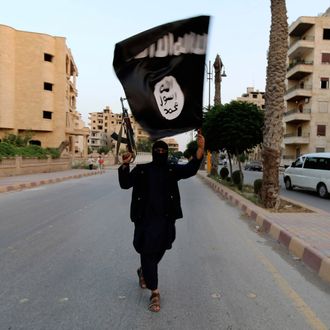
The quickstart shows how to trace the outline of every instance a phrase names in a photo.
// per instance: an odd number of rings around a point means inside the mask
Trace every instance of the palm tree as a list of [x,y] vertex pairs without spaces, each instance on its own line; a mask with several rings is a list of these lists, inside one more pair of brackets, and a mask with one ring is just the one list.
[[265,100],[265,119],[262,151],[263,161],[263,182],[261,192],[261,198],[263,203],[266,208],[276,208],[279,204],[279,169],[281,153],[281,145],[283,134],[283,128],[282,119],[285,105],[284,104],[286,69],[286,64],[288,45],[288,30],[286,4],[286,0],[271,0],[271,26],[269,44],[267,72]]

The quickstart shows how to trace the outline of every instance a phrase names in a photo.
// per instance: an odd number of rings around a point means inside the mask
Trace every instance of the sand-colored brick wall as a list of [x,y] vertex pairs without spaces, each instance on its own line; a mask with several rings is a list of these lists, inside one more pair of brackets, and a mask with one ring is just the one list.
[[[33,139],[41,142],[41,146],[57,148],[64,141],[69,141],[71,145],[66,149],[70,153],[74,153],[76,149],[76,137],[82,137],[83,141],[79,143],[79,148],[83,145],[82,153],[87,155],[87,140],[88,132],[79,124],[80,116],[76,108],[76,99],[78,94],[76,88],[76,79],[78,72],[70,50],[67,46],[65,38],[39,33],[20,31],[0,24],[0,139],[7,133],[19,134],[27,130],[32,130],[34,134]],[[52,90],[44,89],[44,83],[52,83]],[[45,54],[51,55],[51,59],[45,59]],[[46,112],[51,114],[51,118],[47,118]]]

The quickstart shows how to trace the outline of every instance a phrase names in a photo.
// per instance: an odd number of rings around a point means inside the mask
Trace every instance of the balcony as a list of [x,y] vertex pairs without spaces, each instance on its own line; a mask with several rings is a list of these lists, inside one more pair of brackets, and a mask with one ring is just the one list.
[[304,109],[300,111],[299,109],[294,109],[286,112],[284,112],[284,116],[283,119],[285,123],[286,123],[290,122],[290,124],[298,124],[298,123],[311,120],[311,109]]
[[300,17],[294,22],[290,25],[289,30],[289,35],[292,37],[296,37],[301,36],[303,35],[315,25],[315,18],[313,17],[307,17],[301,16],[303,17]]
[[313,36],[304,36],[306,37],[295,38],[291,43],[289,46],[288,53],[288,57],[291,58],[296,57],[294,58],[303,57],[314,49],[315,45],[315,37]]
[[303,100],[303,99],[312,97],[312,85],[300,84],[301,85],[296,85],[290,88],[286,91],[286,95],[284,96],[284,100],[287,101],[294,102]]
[[292,80],[300,80],[302,79],[313,72],[313,61],[298,60],[290,64],[287,70],[287,79]]
[[287,133],[289,134],[284,134],[284,138],[283,141],[285,145],[296,145],[309,144],[310,142],[310,138],[308,133],[302,134],[303,135],[299,135],[296,133]]

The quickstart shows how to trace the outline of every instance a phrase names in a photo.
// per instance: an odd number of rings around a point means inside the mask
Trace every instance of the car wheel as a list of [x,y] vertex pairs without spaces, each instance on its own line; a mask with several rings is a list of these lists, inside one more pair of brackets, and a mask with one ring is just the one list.
[[290,178],[286,177],[288,178],[285,178],[284,183],[285,181],[285,187],[287,190],[291,190],[293,189]]
[[320,197],[322,198],[326,198],[328,196],[328,192],[326,187],[325,184],[321,183],[320,183],[317,188],[317,192],[319,196]]

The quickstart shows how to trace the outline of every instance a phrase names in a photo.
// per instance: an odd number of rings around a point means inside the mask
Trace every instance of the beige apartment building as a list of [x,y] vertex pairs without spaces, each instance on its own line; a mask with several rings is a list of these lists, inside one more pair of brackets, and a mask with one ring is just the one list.
[[251,103],[257,105],[259,108],[264,110],[265,108],[265,92],[262,92],[257,89],[258,90],[254,90],[254,87],[247,87],[246,93],[242,94],[242,96],[241,97],[237,97],[237,101],[239,101]]
[[[116,146],[116,141],[110,136],[114,133],[118,134],[122,124],[122,113],[113,113],[109,106],[106,106],[102,112],[93,112],[89,114],[89,121],[90,135],[88,141],[89,148],[94,151],[96,151],[102,147],[109,147],[114,150]],[[148,139],[149,136],[134,119],[133,115],[129,114],[130,119],[133,130],[136,143],[139,141]],[[179,147],[175,139],[169,138],[163,140],[169,144],[169,150],[174,151],[178,151]],[[126,145],[122,144],[120,149],[124,150]]]
[[0,25],[0,140],[7,133],[19,134],[25,131],[34,131],[32,143],[47,147],[58,148],[61,144],[70,154],[77,153],[87,156],[87,137],[90,131],[84,125],[79,114],[76,109],[76,99],[78,94],[76,86],[76,79],[78,75],[78,71],[70,50],[67,46],[65,38],[39,33],[20,31],[8,26]]
[[287,108],[284,114],[284,132],[282,162],[284,164],[290,164],[298,155],[310,152],[330,152],[330,91],[329,87],[330,71],[330,11],[329,9],[323,14],[316,17],[300,17],[289,26],[289,34],[288,64],[287,75],[287,89],[285,97]]
[[[93,112],[89,114],[89,121],[90,135],[88,140],[88,144],[91,150],[97,151],[100,147],[104,147],[109,146],[112,150],[116,145],[116,141],[110,136],[114,133],[118,134],[122,124],[122,113],[113,113],[109,106],[106,106],[102,112]],[[142,139],[148,139],[148,135],[135,121],[133,116],[129,114],[136,142]],[[126,145],[122,145],[121,148],[124,149]]]

